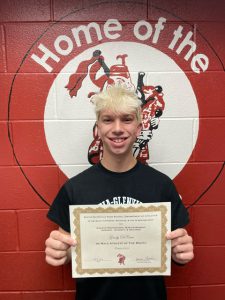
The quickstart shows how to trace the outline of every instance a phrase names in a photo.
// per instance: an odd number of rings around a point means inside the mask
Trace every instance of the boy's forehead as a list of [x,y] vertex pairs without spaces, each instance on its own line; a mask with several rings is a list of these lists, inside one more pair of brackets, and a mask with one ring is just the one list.
[[105,109],[105,110],[100,111],[99,116],[121,116],[136,115],[136,111],[131,111],[127,112],[121,111],[114,111],[109,109]]

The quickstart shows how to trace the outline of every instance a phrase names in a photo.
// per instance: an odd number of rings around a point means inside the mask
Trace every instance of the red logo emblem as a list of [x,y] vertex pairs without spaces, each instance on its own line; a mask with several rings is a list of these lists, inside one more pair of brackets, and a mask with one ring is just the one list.
[[125,265],[125,261],[126,257],[122,254],[119,254],[117,255],[118,259],[118,263],[121,265]]

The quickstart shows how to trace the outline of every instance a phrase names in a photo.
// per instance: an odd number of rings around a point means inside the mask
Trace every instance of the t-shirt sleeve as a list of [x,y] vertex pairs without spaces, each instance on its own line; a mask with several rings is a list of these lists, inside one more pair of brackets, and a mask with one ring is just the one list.
[[170,190],[169,196],[170,194],[171,204],[171,229],[173,230],[184,227],[189,223],[189,215],[187,210],[183,204],[181,199],[177,191],[175,186],[172,181],[171,185]]
[[50,208],[48,213],[47,216],[49,219],[57,224],[63,229],[68,232],[70,232],[69,212],[69,208],[70,202],[68,194],[66,189],[65,186],[63,186],[58,193]]

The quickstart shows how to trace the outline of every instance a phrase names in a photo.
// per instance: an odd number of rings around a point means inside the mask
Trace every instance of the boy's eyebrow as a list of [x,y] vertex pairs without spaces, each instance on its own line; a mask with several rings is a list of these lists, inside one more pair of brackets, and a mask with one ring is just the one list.
[[129,113],[125,114],[121,114],[126,117],[129,116],[135,116],[135,113]]
[[104,114],[104,113],[99,116],[101,117],[111,117],[115,115],[110,114]]

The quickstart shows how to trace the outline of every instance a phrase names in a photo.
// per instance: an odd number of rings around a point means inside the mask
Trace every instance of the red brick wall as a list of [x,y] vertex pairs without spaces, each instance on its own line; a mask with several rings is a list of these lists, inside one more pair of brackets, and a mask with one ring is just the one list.
[[[224,43],[225,1],[191,0],[187,1],[143,0],[133,5],[129,0],[102,4],[101,1],[44,0],[38,1],[24,0],[1,1],[0,6],[0,143],[0,172],[1,176],[0,199],[0,231],[1,235],[0,248],[0,299],[24,300],[35,299],[73,299],[74,283],[70,274],[70,267],[54,268],[47,265],[44,258],[44,243],[49,233],[55,226],[46,219],[47,205],[43,201],[51,202],[66,177],[59,169],[49,152],[47,145],[43,138],[43,107],[50,83],[60,70],[60,66],[51,62],[54,66],[54,71],[49,73],[31,60],[31,52],[38,54],[37,46],[43,39],[45,44],[52,45],[52,37],[64,34],[71,25],[76,26],[93,22],[103,23],[109,18],[117,18],[126,28],[140,20],[145,20],[155,25],[160,16],[167,18],[167,25],[174,29],[181,23],[186,31],[191,30],[199,52],[208,55],[210,63],[207,70],[198,74],[190,70],[190,62],[184,62],[183,55],[173,57],[185,70],[194,90],[201,113],[199,119],[199,135],[198,142],[185,168],[186,172],[176,177],[175,182],[186,206],[190,206],[191,222],[189,229],[194,239],[195,249],[195,260],[185,267],[172,266],[172,276],[167,279],[169,299],[195,300],[199,299],[212,300],[225,300],[225,229],[224,224],[225,208],[224,185],[225,173],[222,169],[225,156],[224,136],[225,130],[225,107],[224,103],[225,95],[224,78],[225,52]],[[68,162],[68,167],[75,165],[77,172],[86,165],[78,160],[74,163]],[[163,44],[168,42],[165,38],[156,45],[171,55]],[[172,159],[166,162],[170,166],[183,162],[174,162]],[[54,26],[54,22],[62,19]],[[61,66],[65,62],[62,57]],[[193,128],[192,137],[196,133]],[[77,157],[81,150],[77,149]],[[71,15],[74,10],[78,11]],[[155,165],[160,163],[155,161]]]

